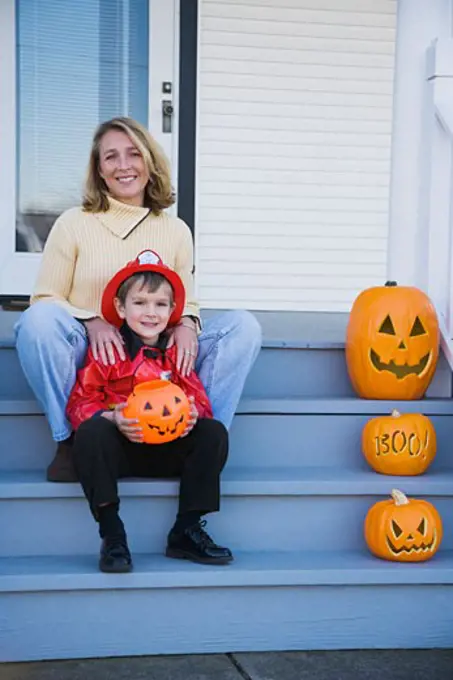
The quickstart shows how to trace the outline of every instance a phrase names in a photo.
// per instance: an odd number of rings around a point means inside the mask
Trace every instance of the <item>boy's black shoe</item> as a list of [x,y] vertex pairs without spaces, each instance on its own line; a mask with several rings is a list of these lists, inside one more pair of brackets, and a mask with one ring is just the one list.
[[166,552],[167,557],[190,560],[194,562],[205,564],[217,564],[222,565],[231,562],[233,558],[231,551],[227,548],[219,546],[214,542],[204,529],[206,525],[206,520],[195,524],[186,529],[181,533],[177,533],[172,529],[168,536]]
[[102,572],[111,573],[127,573],[131,571],[133,567],[131,555],[128,546],[126,536],[118,536],[116,537],[108,537],[104,538],[101,547],[99,563],[99,568]]

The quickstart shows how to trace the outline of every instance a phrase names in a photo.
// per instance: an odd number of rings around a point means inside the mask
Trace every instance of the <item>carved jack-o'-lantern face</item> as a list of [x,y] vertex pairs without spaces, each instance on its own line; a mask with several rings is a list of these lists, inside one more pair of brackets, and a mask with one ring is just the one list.
[[436,434],[430,419],[421,414],[401,414],[395,409],[390,416],[383,416],[371,419],[366,424],[362,432],[362,449],[364,456],[371,467],[377,472],[382,474],[411,476],[422,474],[430,465],[436,454]]
[[186,428],[189,417],[190,409],[188,399],[180,387],[168,381],[162,380],[154,380],[138,384],[128,399],[124,412],[125,417],[138,419],[143,431],[143,439],[144,443],[157,444],[172,441],[182,435]]
[[365,520],[365,539],[371,552],[380,558],[392,561],[413,562],[419,562],[428,560],[436,553],[441,543],[443,532],[441,519],[435,507],[427,501],[416,499],[408,499],[401,491],[392,490],[392,500],[377,502],[369,511]]
[[361,397],[379,399],[416,399],[423,396],[433,376],[438,358],[439,344],[439,330],[435,309],[427,296],[420,290],[410,287],[399,287],[389,282],[386,286],[367,289],[358,296],[351,311],[347,330],[346,355],[348,370],[354,388]]

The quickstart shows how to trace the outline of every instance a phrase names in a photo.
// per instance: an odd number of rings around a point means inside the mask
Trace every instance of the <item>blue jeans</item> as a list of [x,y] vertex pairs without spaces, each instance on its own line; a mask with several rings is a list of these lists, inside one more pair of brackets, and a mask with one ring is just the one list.
[[[59,305],[51,302],[37,302],[24,312],[15,326],[16,346],[23,371],[46,415],[55,441],[65,440],[71,433],[71,428],[65,414],[68,397],[75,382],[77,370],[83,365],[87,348],[87,336],[84,326]],[[229,428],[238,404],[246,378],[259,352],[261,345],[261,328],[255,317],[245,310],[223,312],[205,321],[203,331],[199,338],[199,350],[196,365],[196,370],[210,398],[215,418]]]

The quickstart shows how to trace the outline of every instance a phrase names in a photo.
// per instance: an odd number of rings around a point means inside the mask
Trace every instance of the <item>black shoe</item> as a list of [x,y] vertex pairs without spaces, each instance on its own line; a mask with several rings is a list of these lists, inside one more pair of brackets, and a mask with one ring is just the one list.
[[111,573],[126,573],[132,571],[133,566],[130,552],[127,544],[127,540],[125,536],[111,537],[104,538],[101,547],[99,563],[99,568],[102,572]]
[[58,443],[54,459],[52,460],[47,469],[46,477],[49,482],[62,482],[69,483],[79,481],[74,466],[72,448],[73,438],[72,436],[67,439]]
[[227,548],[219,546],[214,542],[204,529],[206,525],[206,521],[202,521],[191,526],[181,533],[177,533],[173,530],[169,531],[166,552],[167,557],[190,560],[194,562],[205,564],[217,564],[222,565],[231,562],[233,558],[231,551]]

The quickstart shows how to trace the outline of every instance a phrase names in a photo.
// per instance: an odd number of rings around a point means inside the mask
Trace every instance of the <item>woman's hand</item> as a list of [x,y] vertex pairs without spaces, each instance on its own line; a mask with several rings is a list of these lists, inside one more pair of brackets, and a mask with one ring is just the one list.
[[123,409],[126,407],[127,403],[122,403],[115,406],[114,410],[104,412],[102,416],[113,422],[121,433],[130,441],[136,443],[143,443],[143,431],[137,419],[126,418],[123,414]]
[[115,362],[114,348],[116,348],[121,360],[126,359],[123,344],[123,340],[119,330],[102,319],[98,317],[84,322],[93,355],[96,361],[100,359],[105,366],[109,364],[113,365]]
[[194,368],[198,350],[198,343],[196,327],[194,322],[186,316],[183,321],[171,330],[169,337],[168,348],[175,344],[177,348],[177,359],[176,364],[178,372],[184,377],[188,376]]
[[184,432],[180,437],[184,437],[189,434],[195,425],[198,419],[199,414],[195,405],[193,396],[190,396],[189,399],[190,409],[190,413],[186,428]]

